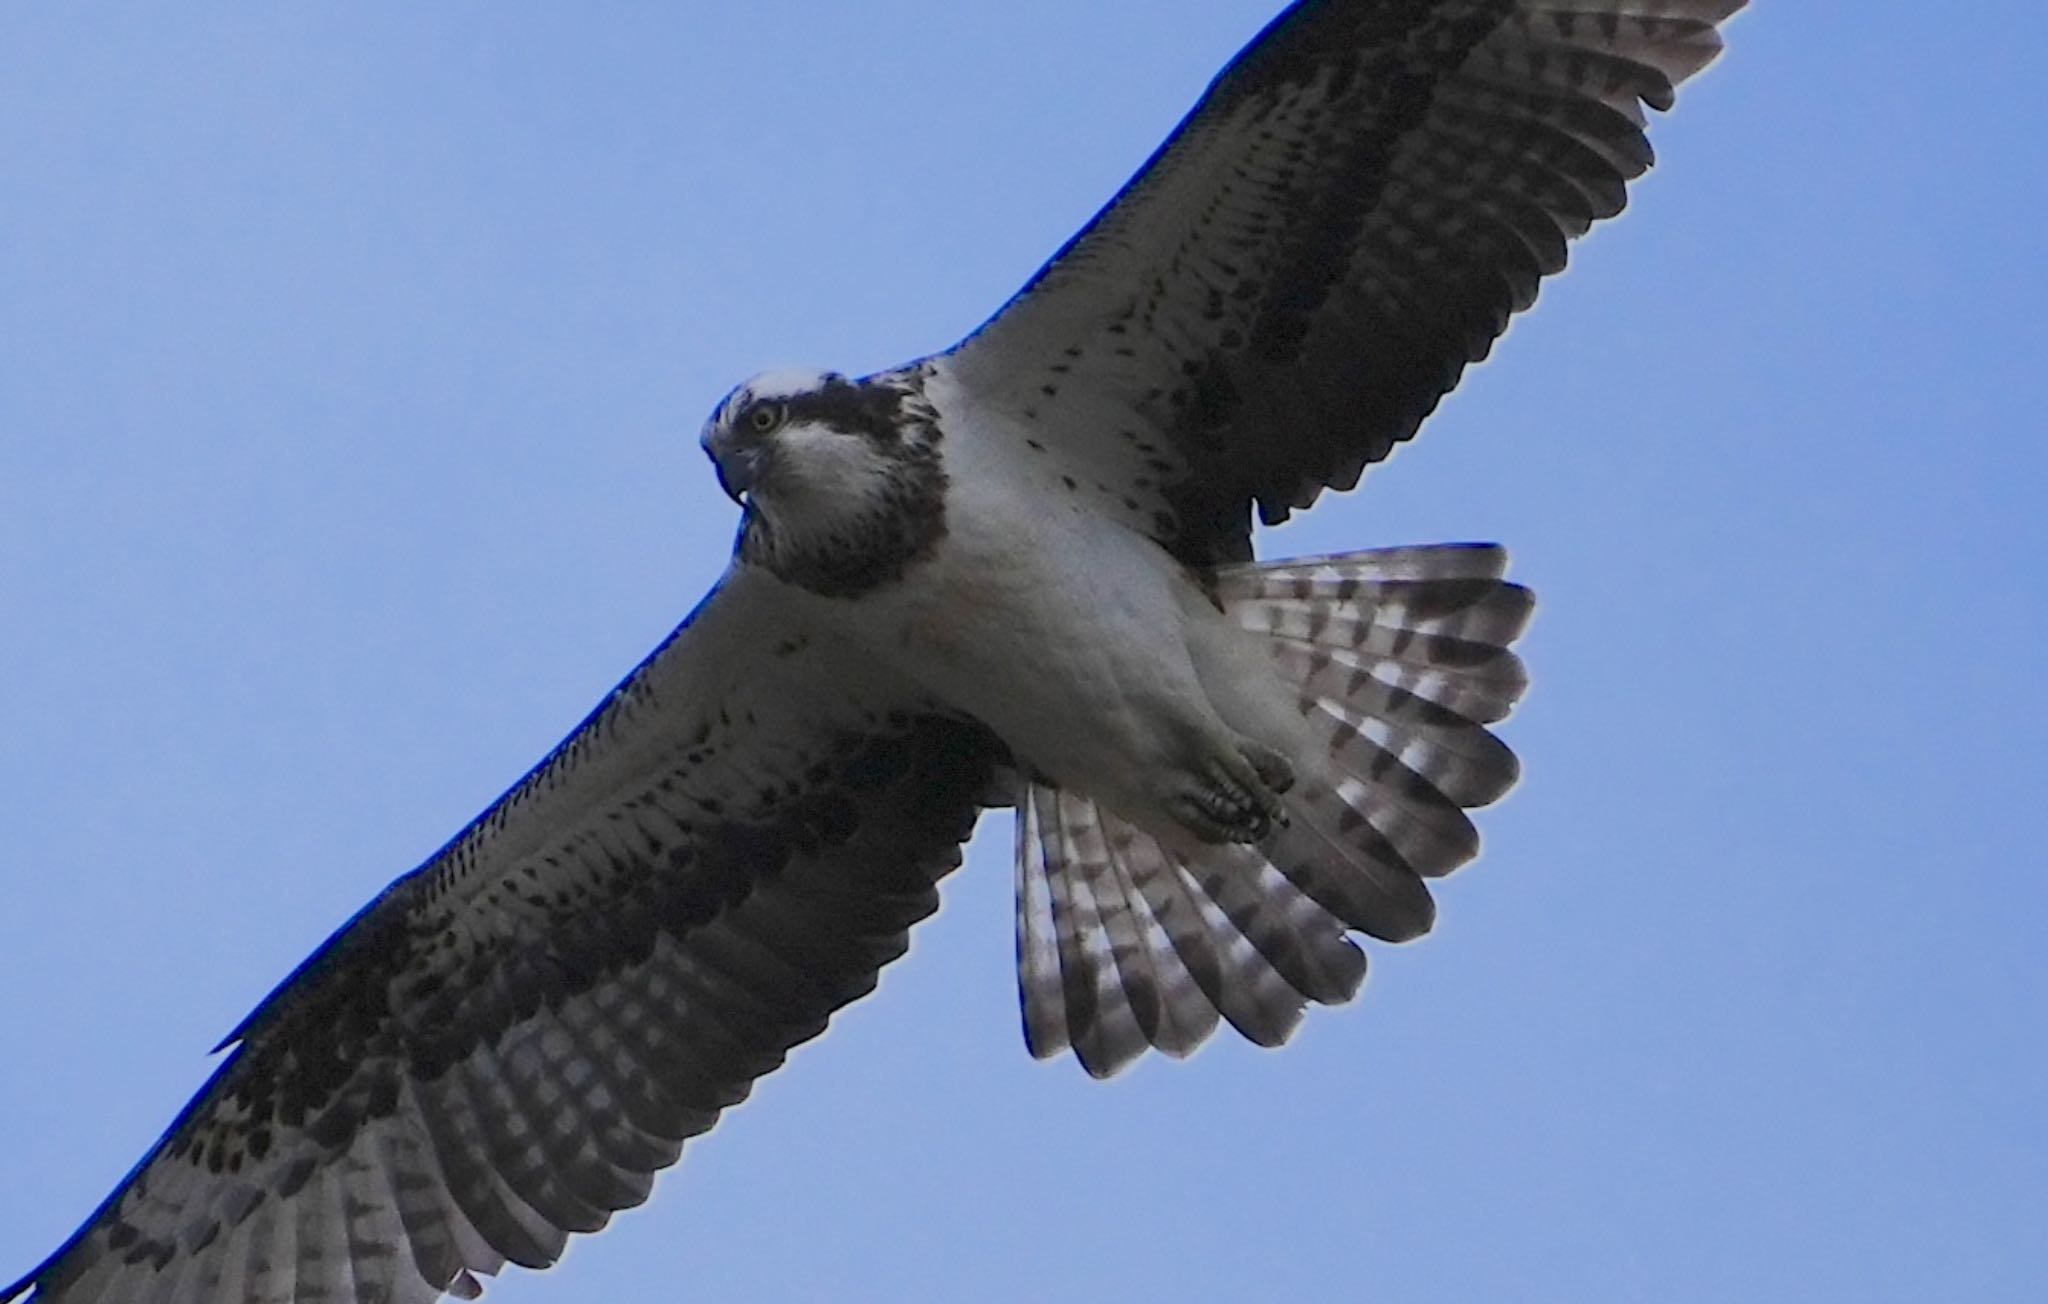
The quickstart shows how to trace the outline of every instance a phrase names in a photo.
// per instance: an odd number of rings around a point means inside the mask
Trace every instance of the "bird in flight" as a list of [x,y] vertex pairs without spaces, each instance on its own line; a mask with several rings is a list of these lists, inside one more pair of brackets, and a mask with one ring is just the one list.
[[212,1078],[80,1231],[0,1299],[57,1304],[410,1304],[479,1294],[482,1274],[555,1263],[569,1238],[648,1198],[655,1174],[899,956],[984,807],[1015,808],[1018,978],[1028,1047],[1107,1076],[1150,1048],[1185,1056],[1225,1023],[1263,1046],[1286,1040],[1309,1004],[1349,1000],[1367,964],[1351,933],[1400,942],[1431,928],[1429,881],[1477,854],[1469,816],[1515,782],[1517,761],[1493,733],[1527,682],[1513,645],[1532,609],[1494,545],[1417,546],[1273,563],[1253,560],[1253,520],[1274,524],[1391,454],[1565,262],[1567,241],[1624,207],[1626,185],[1651,165],[1645,119],[1720,51],[1717,28],[1744,0],[1300,0],[1250,42],[1130,183],[989,321],[952,349],[873,376],[773,371],[737,387],[710,415],[701,442],[743,515],[732,564],[710,594],[552,753],[441,850],[349,920],[230,1034]]

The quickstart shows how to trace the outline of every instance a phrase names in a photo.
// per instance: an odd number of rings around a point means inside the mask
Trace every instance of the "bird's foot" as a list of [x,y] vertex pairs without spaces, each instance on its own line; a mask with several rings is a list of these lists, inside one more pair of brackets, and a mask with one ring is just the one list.
[[1168,798],[1167,806],[1175,819],[1202,841],[1210,843],[1256,843],[1287,822],[1287,812],[1280,798],[1296,782],[1293,768],[1283,755],[1254,741],[1240,740],[1234,749],[1213,754],[1200,772],[1187,776],[1186,784]]

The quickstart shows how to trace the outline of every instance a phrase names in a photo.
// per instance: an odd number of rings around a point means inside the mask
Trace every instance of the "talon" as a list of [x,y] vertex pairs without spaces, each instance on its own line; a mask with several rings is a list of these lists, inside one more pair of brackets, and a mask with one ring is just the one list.
[[1288,812],[1279,795],[1292,787],[1297,779],[1287,758],[1265,745],[1239,738],[1209,755],[1197,770],[1181,779],[1184,786],[1166,798],[1176,821],[1206,843],[1257,843],[1288,822]]
[[1196,790],[1181,795],[1171,803],[1176,819],[1202,841],[1215,844],[1256,841],[1268,832],[1269,822],[1262,810],[1234,798],[1230,794],[1215,790]]
[[1278,751],[1247,739],[1241,746],[1240,751],[1256,772],[1261,783],[1275,795],[1283,794],[1291,790],[1297,782],[1293,764]]
[[1275,826],[1286,826],[1289,816],[1279,796],[1295,784],[1295,776],[1292,765],[1278,752],[1261,744],[1247,740],[1240,744],[1239,755],[1256,776],[1257,782],[1249,785],[1242,791],[1258,813],[1258,831],[1251,840],[1263,838]]

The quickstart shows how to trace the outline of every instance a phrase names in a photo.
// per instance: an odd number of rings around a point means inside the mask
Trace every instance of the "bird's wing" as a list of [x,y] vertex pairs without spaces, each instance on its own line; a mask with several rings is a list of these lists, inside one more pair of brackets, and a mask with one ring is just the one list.
[[1145,167],[993,318],[945,357],[968,392],[1035,428],[1029,439],[1076,491],[1198,564],[1248,559],[1251,507],[1270,525],[1332,486],[1344,489],[1406,438],[1566,259],[1566,241],[1624,207],[1626,183],[1651,165],[1644,108],[1669,109],[1676,86],[1719,53],[1717,26],[1745,0],[1302,0],[1283,13],[1231,63]]
[[287,1299],[299,1304],[418,1303],[479,1290],[475,1274],[555,1262],[570,1232],[591,1231],[648,1196],[654,1174],[842,1005],[873,989],[880,967],[906,950],[908,928],[936,908],[935,880],[956,865],[987,785],[994,747],[980,732],[924,713],[891,685],[854,679],[846,660],[799,628],[764,580],[737,568],[688,621],[620,685],[567,741],[421,869],[399,880],[306,961],[231,1037],[229,1057],[152,1151],[68,1244],[0,1300],[36,1289],[37,1304],[224,1304]]

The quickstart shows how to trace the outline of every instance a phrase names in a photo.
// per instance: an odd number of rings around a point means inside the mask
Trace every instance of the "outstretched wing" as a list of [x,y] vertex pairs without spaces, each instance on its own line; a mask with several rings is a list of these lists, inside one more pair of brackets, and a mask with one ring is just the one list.
[[479,1291],[475,1274],[555,1262],[571,1232],[591,1231],[648,1196],[654,1174],[841,1006],[873,988],[879,968],[905,950],[909,926],[936,908],[935,881],[956,865],[988,781],[994,746],[975,729],[918,713],[905,693],[851,676],[846,660],[796,626],[762,579],[739,569],[548,758],[421,869],[399,880],[311,957],[231,1036],[232,1053],[149,1155],[68,1244],[0,1300],[35,1289],[37,1304],[239,1304],[253,1300],[416,1303]]
[[972,394],[1033,426],[1032,447],[1055,461],[1068,486],[1198,564],[1249,559],[1251,506],[1269,525],[1310,504],[1326,485],[1344,489],[1406,438],[1535,295],[1541,278],[1564,267],[1566,240],[1624,207],[1626,183],[1651,165],[1643,107],[1670,108],[1676,86],[1719,53],[1717,26],[1745,0],[1302,0],[1283,13],[1222,72],[1187,118],[1124,190],[995,317],[946,356],[954,375]]

